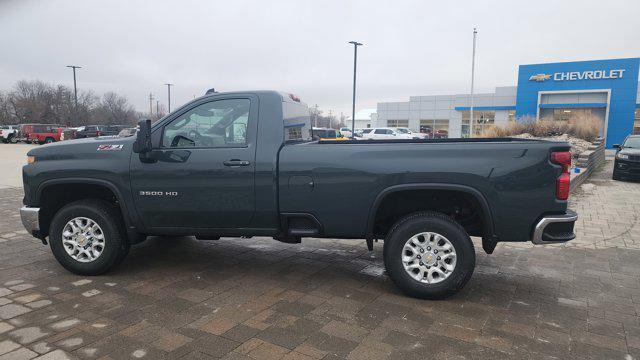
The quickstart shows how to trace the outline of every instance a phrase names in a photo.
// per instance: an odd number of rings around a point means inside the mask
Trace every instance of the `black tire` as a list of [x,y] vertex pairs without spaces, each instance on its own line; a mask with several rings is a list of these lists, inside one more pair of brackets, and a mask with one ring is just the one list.
[[623,179],[622,178],[619,173],[615,170],[613,172],[612,179],[615,180],[619,181]]
[[10,136],[9,134],[8,142],[14,144],[18,142],[16,141],[18,141],[16,136],[12,134]]
[[[472,241],[462,226],[445,215],[437,212],[420,212],[404,217],[393,226],[384,242],[384,262],[388,275],[400,290],[410,296],[423,299],[442,299],[450,296],[462,289],[472,276],[475,265],[475,251]],[[431,284],[420,282],[409,275],[404,267],[402,259],[404,245],[412,236],[424,232],[434,232],[446,237],[456,250],[456,263],[452,272],[442,281]]]
[[44,144],[47,144],[55,142],[55,140],[53,138],[49,137],[47,137],[44,142]]
[[[123,260],[128,252],[129,248],[120,214],[114,206],[105,201],[97,199],[84,199],[66,205],[55,214],[50,225],[49,238],[50,246],[55,257],[63,267],[74,274],[83,275],[100,275],[110,270]],[[74,259],[67,253],[62,242],[62,232],[66,224],[75,217],[86,217],[97,223],[104,233],[105,244],[102,254],[90,262],[81,262]]]

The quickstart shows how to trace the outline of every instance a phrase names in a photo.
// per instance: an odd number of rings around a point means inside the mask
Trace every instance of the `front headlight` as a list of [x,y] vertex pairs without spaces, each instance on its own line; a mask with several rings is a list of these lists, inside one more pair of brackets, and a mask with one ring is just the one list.
[[625,154],[618,153],[617,156],[618,159],[627,160],[629,159],[629,155]]
[[36,160],[35,156],[28,156],[27,160],[27,164],[32,164],[36,162]]

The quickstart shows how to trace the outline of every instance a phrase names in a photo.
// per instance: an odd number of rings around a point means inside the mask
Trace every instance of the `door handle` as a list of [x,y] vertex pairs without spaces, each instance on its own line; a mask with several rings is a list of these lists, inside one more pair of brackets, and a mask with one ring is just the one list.
[[222,163],[226,166],[233,167],[244,166],[248,166],[250,165],[250,161],[236,159],[233,159],[225,161]]

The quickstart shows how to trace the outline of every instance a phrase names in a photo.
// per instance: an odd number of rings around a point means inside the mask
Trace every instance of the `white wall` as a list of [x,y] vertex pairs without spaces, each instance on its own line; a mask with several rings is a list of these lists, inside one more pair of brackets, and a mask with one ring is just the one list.
[[[449,137],[461,137],[461,113],[455,110],[455,107],[466,107],[470,106],[470,94],[459,94],[457,95],[415,96],[410,97],[408,102],[382,102],[377,104],[377,112],[378,120],[376,126],[387,126],[387,120],[403,120],[405,119],[409,121],[409,128],[413,131],[418,131],[420,119],[442,119],[449,120]],[[515,106],[517,88],[512,86],[507,87],[496,87],[495,93],[474,94],[474,106]],[[496,123],[504,123],[508,122],[508,111],[502,110],[496,112]]]

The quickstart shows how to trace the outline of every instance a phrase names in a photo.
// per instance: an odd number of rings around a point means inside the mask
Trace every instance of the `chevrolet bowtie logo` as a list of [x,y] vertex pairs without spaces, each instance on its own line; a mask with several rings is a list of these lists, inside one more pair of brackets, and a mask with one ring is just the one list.
[[551,76],[550,74],[535,74],[537,75],[533,75],[528,79],[531,81],[544,82],[542,81],[548,80],[552,77]]

